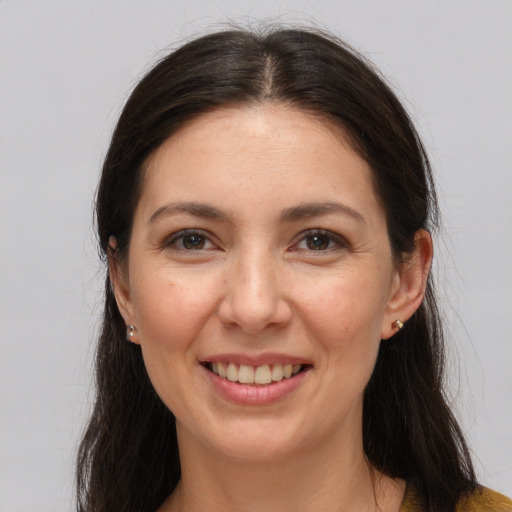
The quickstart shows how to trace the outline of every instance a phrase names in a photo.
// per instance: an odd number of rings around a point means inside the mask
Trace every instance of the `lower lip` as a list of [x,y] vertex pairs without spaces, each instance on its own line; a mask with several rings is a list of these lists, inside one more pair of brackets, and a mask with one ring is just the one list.
[[303,371],[289,378],[266,385],[250,385],[233,382],[219,376],[204,368],[205,371],[216,390],[225,398],[232,402],[249,405],[264,405],[276,402],[288,396],[300,386],[309,370]]

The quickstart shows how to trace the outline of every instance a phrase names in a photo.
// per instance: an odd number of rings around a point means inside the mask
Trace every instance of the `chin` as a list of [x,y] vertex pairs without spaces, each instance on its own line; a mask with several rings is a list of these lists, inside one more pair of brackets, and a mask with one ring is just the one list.
[[[221,425],[212,432],[195,432],[185,431],[185,427],[178,428],[178,435],[185,441],[200,442],[207,451],[217,454],[216,456],[240,461],[257,462],[274,461],[290,457],[294,453],[299,451],[304,443],[303,435],[298,428],[290,428],[290,424],[284,426],[282,421],[264,420],[260,418],[256,420],[244,418],[227,425]],[[220,435],[214,435],[216,431]]]
[[290,458],[297,450],[297,446],[292,444],[289,439],[282,443],[281,440],[269,439],[269,436],[262,435],[255,438],[240,437],[239,439],[231,438],[227,444],[218,447],[226,457],[240,461],[245,461],[253,463],[262,462],[273,462]]

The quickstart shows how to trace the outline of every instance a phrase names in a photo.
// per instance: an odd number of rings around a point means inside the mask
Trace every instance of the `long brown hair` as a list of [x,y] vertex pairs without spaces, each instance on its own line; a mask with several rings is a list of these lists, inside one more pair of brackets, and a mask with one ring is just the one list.
[[[437,204],[428,157],[409,118],[398,99],[366,59],[332,36],[311,31],[279,29],[261,33],[239,30],[219,32],[196,39],[161,60],[136,86],[120,117],[104,164],[97,196],[96,219],[101,253],[106,264],[109,253],[109,237],[114,236],[118,243],[114,256],[121,260],[126,257],[134,212],[144,176],[145,162],[162,143],[188,121],[217,107],[268,102],[284,103],[337,123],[349,135],[354,149],[371,165],[377,192],[384,207],[393,253],[399,258],[411,252],[417,229],[434,229],[438,222]],[[431,277],[423,304],[398,334],[381,344],[376,367],[365,392],[363,420],[364,449],[369,462],[389,476],[404,478],[415,485],[426,511],[451,512],[460,496],[475,486],[474,471],[464,438],[443,394],[443,336]],[[181,476],[174,417],[157,396],[146,373],[139,347],[125,341],[126,328],[116,304],[108,274],[105,285],[105,308],[96,361],[96,402],[79,450],[77,469],[78,511],[83,512],[153,512],[173,490]]]

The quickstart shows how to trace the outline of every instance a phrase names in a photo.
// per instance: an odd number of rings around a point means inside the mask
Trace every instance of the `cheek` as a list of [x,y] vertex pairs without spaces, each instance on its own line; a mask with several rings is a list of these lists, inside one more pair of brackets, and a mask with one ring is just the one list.
[[205,279],[198,275],[180,275],[175,272],[160,272],[152,278],[150,274],[144,276],[144,283],[135,288],[139,291],[134,298],[134,303],[142,346],[146,345],[148,349],[171,353],[182,351],[192,344],[197,334],[211,314],[215,307],[214,278]]
[[305,329],[312,337],[312,342],[324,353],[320,363],[328,370],[324,374],[329,376],[330,381],[329,385],[346,395],[354,396],[361,393],[369,380],[375,364],[380,344],[381,326],[386,306],[387,288],[370,271],[363,277],[353,274],[349,277],[330,278],[322,287],[320,282],[310,294],[304,295],[301,317],[306,324]]
[[297,291],[297,296],[301,295],[301,299],[297,301],[301,306],[303,312],[302,316],[314,326],[314,330],[325,333],[319,338],[327,340],[338,339],[340,344],[348,343],[359,338],[380,338],[381,323],[387,306],[388,288],[373,272],[353,273],[347,271],[343,274],[318,280],[307,290]]
[[133,299],[137,318],[142,353],[147,372],[155,390],[162,400],[173,413],[179,416],[188,408],[187,403],[191,400],[188,391],[191,385],[192,370],[197,363],[197,341],[201,332],[215,308],[212,280],[194,278],[190,276],[177,277],[176,273],[165,273],[160,271],[154,279],[149,273],[144,274],[144,283],[136,287],[137,293]]

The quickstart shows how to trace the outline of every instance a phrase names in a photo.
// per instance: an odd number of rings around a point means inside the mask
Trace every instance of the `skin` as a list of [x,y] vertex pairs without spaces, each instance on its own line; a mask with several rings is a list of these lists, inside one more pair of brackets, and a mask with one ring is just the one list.
[[[417,232],[416,248],[405,264],[397,265],[392,256],[383,209],[375,193],[368,164],[353,151],[340,128],[285,106],[262,105],[253,107],[227,108],[200,116],[165,142],[151,157],[135,215],[127,262],[111,261],[111,274],[118,304],[126,323],[137,327],[133,341],[140,344],[148,373],[159,396],[176,416],[182,471],[181,484],[160,510],[200,511],[375,510],[398,511],[405,484],[378,473],[365,460],[362,441],[362,395],[375,365],[379,344],[396,333],[395,320],[406,322],[422,301],[432,255],[431,237],[424,231]],[[233,403],[217,391],[202,363],[224,353],[264,357],[270,353],[299,358],[311,364],[297,388],[280,400],[256,405]],[[301,212],[301,216],[291,214],[298,205],[337,203],[343,208]],[[209,208],[179,207],[192,202]]]

